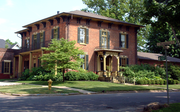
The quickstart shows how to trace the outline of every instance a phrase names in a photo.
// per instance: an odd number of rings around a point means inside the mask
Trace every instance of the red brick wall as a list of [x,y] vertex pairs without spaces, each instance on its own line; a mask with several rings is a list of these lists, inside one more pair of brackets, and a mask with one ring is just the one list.
[[[95,47],[98,47],[99,45],[99,30],[102,29],[107,29],[110,33],[110,46],[119,47],[119,33],[124,32],[126,32],[129,36],[129,47],[126,49],[122,49],[123,51],[124,52],[119,55],[124,55],[128,57],[129,59],[129,65],[136,64],[137,54],[137,49],[136,40],[137,42],[135,28],[131,27],[129,27],[129,31],[126,30],[126,26],[122,26],[121,30],[118,29],[118,25],[114,24],[110,27],[112,28],[108,28],[108,23],[102,22],[101,27],[98,26],[97,21],[90,21],[90,25],[86,25],[86,20],[82,19],[80,25],[78,22],[77,24],[77,20],[74,16],[73,20],[71,17],[68,27],[66,21],[65,23],[61,17],[59,25],[55,19],[53,25],[50,24],[50,22],[46,22],[46,26],[45,29],[41,23],[38,31],[36,26],[33,26],[32,28],[32,32],[30,32],[30,35],[27,31],[27,35],[22,38],[23,42],[23,46],[24,44],[24,40],[26,37],[30,37],[30,46],[32,42],[32,36],[34,32],[38,32],[42,30],[46,31],[45,32],[45,41],[47,41],[51,39],[51,29],[55,26],[59,26],[60,30],[60,38],[67,38],[69,41],[74,40],[77,42],[77,30],[79,26],[85,26],[89,28],[89,44],[85,45],[81,45],[78,43],[76,43],[76,46],[81,47],[89,56],[89,70],[92,71],[98,71],[96,70],[97,66],[97,57],[95,52],[94,51]],[[117,70],[117,60],[114,56],[113,59],[113,66],[116,67],[112,69],[115,71]]]
[[[136,33],[135,32],[135,28],[130,27],[129,30],[130,31],[126,31],[126,26],[123,26],[121,30],[118,29],[118,25],[113,24],[111,28],[108,28],[108,23],[104,23],[104,21],[101,25],[101,27],[98,27],[98,25],[96,21],[92,21],[91,20],[90,25],[86,25],[86,21],[82,19],[80,24],[76,22],[78,21],[74,18],[72,21],[72,19],[70,20],[69,31],[69,41],[74,40],[77,42],[77,31],[79,26],[85,26],[89,28],[89,44],[85,45],[80,45],[79,43],[76,43],[76,46],[80,47],[85,51],[83,52],[87,52],[89,56],[89,70],[92,71],[96,71],[97,66],[96,59],[97,61],[97,56],[96,56],[94,51],[95,47],[99,46],[99,30],[101,29],[105,29],[109,30],[110,34],[110,46],[119,47],[119,33],[123,31],[124,33],[125,31],[129,36],[129,48],[127,49],[123,49],[123,53],[119,55],[123,55],[128,56],[129,60],[129,64],[132,65],[132,64],[136,64],[136,51],[137,53],[136,46],[136,41],[137,41],[135,37]],[[115,66],[116,67],[112,70],[117,70],[117,60],[116,58],[114,59],[113,57],[113,66]]]

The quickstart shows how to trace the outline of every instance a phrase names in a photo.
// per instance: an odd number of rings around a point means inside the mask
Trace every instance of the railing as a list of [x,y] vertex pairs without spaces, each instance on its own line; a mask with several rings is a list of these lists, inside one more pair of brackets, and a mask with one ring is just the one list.
[[48,47],[50,42],[52,41],[50,40],[48,41],[35,43],[34,44],[30,44],[27,48],[27,46],[21,48],[21,52],[24,52],[32,50],[40,49],[42,47]]
[[103,49],[101,50],[106,49],[110,49],[117,50],[121,50],[121,47],[111,46],[98,46],[94,48],[97,49]]

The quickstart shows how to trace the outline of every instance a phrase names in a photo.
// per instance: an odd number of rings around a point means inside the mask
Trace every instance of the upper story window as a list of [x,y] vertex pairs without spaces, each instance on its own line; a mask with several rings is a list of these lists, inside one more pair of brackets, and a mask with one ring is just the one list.
[[24,40],[25,41],[24,46],[24,48],[29,49],[30,44],[30,40],[29,37]]
[[124,48],[128,48],[128,34],[121,34],[120,32],[119,37],[119,47]]
[[109,49],[110,47],[110,35],[109,31],[104,30],[100,30],[100,36],[99,40],[100,48],[104,48]]
[[40,33],[40,47],[43,47],[43,33],[44,32]]
[[60,27],[57,26],[53,27],[52,32],[51,40],[52,39],[54,38],[59,39],[59,28]]
[[106,31],[102,31],[102,39],[101,37],[102,41],[101,39],[102,45],[102,47],[105,48],[107,47],[107,39],[108,41],[107,36],[107,32]]
[[33,44],[33,48],[36,49],[37,47],[37,34],[34,35]]
[[88,44],[89,42],[89,29],[88,28],[78,27],[78,43],[84,44]]

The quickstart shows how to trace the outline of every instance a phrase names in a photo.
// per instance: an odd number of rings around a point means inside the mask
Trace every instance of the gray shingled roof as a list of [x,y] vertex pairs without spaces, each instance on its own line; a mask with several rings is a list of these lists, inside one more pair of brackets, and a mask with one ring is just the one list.
[[[158,61],[158,56],[163,56],[163,54],[152,53],[138,52],[137,55],[138,55],[138,59],[147,60],[153,60]],[[179,58],[175,58],[173,57],[167,56],[167,61],[170,62],[180,62],[180,59]],[[164,61],[165,61],[165,60],[164,59]]]
[[[64,13],[76,15],[88,17],[93,18],[105,20],[114,22],[118,22],[127,24],[131,25],[135,25],[137,24],[134,24],[126,22],[111,18],[99,15],[89,12],[79,11],[80,10],[76,10],[74,11],[66,12],[62,12]],[[141,27],[139,26],[144,27],[142,25],[138,25],[137,26]]]
[[6,44],[8,45],[8,48],[12,48],[12,45],[11,45],[4,40],[5,39],[0,39],[0,48],[5,48]]

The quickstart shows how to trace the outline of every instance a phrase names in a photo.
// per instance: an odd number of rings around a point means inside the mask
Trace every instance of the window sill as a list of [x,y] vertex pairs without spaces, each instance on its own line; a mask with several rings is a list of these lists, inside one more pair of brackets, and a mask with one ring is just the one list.
[[86,46],[88,44],[84,43],[80,43],[78,44]]
[[120,48],[126,50],[128,48],[122,48],[122,47]]
[[11,73],[2,73],[8,75]]

